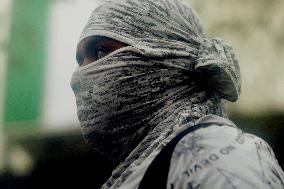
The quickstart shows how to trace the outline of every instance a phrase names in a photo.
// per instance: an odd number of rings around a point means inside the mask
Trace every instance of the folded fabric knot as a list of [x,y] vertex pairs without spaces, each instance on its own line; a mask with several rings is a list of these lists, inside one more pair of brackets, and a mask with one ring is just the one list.
[[233,102],[237,100],[239,96],[241,91],[240,72],[239,64],[236,58],[232,47],[227,43],[221,39],[215,38],[211,40],[206,39],[199,47],[198,56],[195,67],[194,66],[195,70],[209,76],[208,85],[209,90],[215,93],[220,96],[220,97]]

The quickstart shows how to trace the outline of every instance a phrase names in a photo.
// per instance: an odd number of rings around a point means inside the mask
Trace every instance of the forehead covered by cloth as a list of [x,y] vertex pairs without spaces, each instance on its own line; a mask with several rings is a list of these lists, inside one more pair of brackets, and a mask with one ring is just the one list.
[[91,15],[80,37],[80,41],[87,37],[96,35],[108,37],[125,43],[137,49],[139,52],[147,57],[172,57],[183,57],[188,60],[188,64],[172,65],[172,66],[183,69],[202,73],[209,76],[208,89],[216,93],[223,98],[232,101],[236,101],[240,93],[241,86],[239,65],[232,48],[229,44],[219,39],[208,39],[200,22],[199,18],[193,9],[177,0],[109,0],[94,10]]
[[204,36],[203,28],[202,27],[197,16],[191,8],[182,4],[175,0],[113,0],[105,3],[94,10],[80,38],[80,40],[89,36],[98,35],[109,37],[133,46],[141,50],[146,54],[154,56],[161,56],[172,55],[187,56],[190,54],[196,54],[198,47]]

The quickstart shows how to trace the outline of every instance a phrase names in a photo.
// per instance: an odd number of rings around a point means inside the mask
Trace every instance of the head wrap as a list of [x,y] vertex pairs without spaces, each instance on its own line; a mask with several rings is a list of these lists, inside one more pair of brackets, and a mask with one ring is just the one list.
[[117,187],[126,179],[131,172],[131,168],[137,166],[143,162],[147,156],[160,146],[165,139],[173,135],[193,121],[207,114],[213,114],[226,117],[225,100],[236,101],[240,93],[240,75],[238,62],[230,45],[219,39],[208,39],[197,16],[191,7],[184,5],[176,0],[111,0],[94,10],[81,36],[80,41],[90,36],[104,36],[120,41],[129,45],[112,53],[105,57],[86,66],[78,68],[73,74],[71,83],[76,99],[78,111],[78,117],[81,123],[84,138],[98,151],[113,159],[124,160],[113,173],[112,177],[105,183],[104,188]]

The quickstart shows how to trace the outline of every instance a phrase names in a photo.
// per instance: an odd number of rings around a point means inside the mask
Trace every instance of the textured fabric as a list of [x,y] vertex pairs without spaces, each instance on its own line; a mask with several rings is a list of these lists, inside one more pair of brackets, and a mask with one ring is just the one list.
[[[168,189],[224,189],[254,189],[258,188],[265,189],[282,189],[284,186],[284,174],[277,161],[271,148],[266,142],[252,134],[245,133],[238,129],[230,120],[214,115],[208,115],[196,120],[195,125],[205,124],[211,126],[195,130],[182,138],[177,145],[171,158],[171,163],[168,175],[167,186]],[[120,187],[124,189],[137,189],[145,173],[149,166],[160,152],[156,151],[146,158],[145,161],[133,170],[133,172],[124,182]],[[153,182],[160,182],[153,178]],[[167,140],[172,142],[172,139]]]
[[228,127],[227,125],[219,126],[213,124],[207,128],[202,128],[190,133],[181,140],[176,147],[172,157],[171,162],[167,185],[167,189],[186,189],[190,188],[195,189],[284,189],[284,173],[279,165],[271,148],[264,140],[254,135],[245,133],[235,127]]
[[88,36],[99,35],[112,38],[130,45],[140,50],[142,54],[148,57],[167,57],[171,56],[178,57],[187,57],[187,64],[178,64],[174,66],[179,66],[183,69],[187,69],[204,72],[211,76],[209,84],[211,84],[210,88],[228,100],[235,101],[240,93],[240,75],[239,66],[231,47],[221,39],[215,39],[209,40],[206,36],[201,25],[198,17],[192,8],[185,5],[176,0],[113,0],[105,4],[94,10],[80,38],[80,41]]
[[179,141],[189,133],[193,132],[198,129],[203,128],[205,128],[214,125],[211,123],[207,123],[209,124],[205,124],[193,125],[195,126],[184,130],[181,132],[170,141],[159,153],[151,163],[147,169],[139,185],[138,189],[158,188],[162,189],[162,188],[166,189],[167,185],[168,177],[172,155]]
[[183,128],[190,126],[192,122],[205,115],[212,114],[226,117],[225,100],[236,101],[240,93],[240,79],[239,66],[231,47],[221,39],[208,39],[205,34],[197,16],[191,8],[173,0],[112,0],[102,5],[93,12],[81,36],[80,41],[90,36],[98,35],[108,37],[126,43],[129,47],[122,48],[102,59],[77,69],[72,76],[71,85],[75,94],[78,111],[78,117],[80,121],[84,138],[99,152],[114,160],[122,161],[108,181],[104,184],[103,188],[118,188],[131,174],[133,169],[143,163],[145,159],[162,148],[165,143]]
[[[126,156],[147,134],[150,130],[159,129],[152,134],[158,136],[165,130],[172,129],[173,124],[182,124],[186,118],[196,119],[208,113],[212,113],[220,115],[226,116],[223,105],[219,97],[202,90],[198,85],[196,81],[198,76],[192,73],[184,73],[184,70],[176,69],[166,65],[167,61],[175,62],[176,61],[183,61],[178,59],[172,60],[153,60],[149,61],[143,56],[131,52],[123,51],[95,64],[80,68],[73,74],[72,83],[72,87],[76,95],[78,113],[78,117],[81,123],[83,134],[86,140],[98,151],[106,155],[111,159],[120,160]],[[166,119],[170,127],[163,125]],[[126,47],[125,50],[130,49]]]

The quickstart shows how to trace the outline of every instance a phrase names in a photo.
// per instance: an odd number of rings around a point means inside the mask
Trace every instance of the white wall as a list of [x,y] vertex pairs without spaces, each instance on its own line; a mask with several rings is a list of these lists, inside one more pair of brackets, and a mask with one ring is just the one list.
[[46,129],[64,129],[68,128],[79,129],[79,124],[77,118],[75,100],[73,93],[70,87],[70,79],[73,71],[77,66],[75,58],[76,46],[80,35],[93,9],[98,5],[98,1],[94,0],[58,0],[52,2],[50,9],[50,14],[48,26],[48,58],[46,66],[46,84],[45,82],[43,117],[44,124]]

